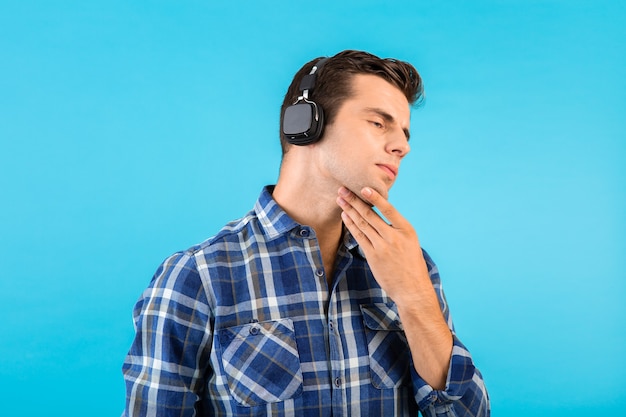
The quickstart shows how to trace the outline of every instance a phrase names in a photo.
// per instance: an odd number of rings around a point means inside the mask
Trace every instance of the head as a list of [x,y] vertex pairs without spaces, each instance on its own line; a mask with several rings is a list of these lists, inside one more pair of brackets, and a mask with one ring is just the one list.
[[[309,99],[321,107],[324,113],[324,125],[331,125],[334,121],[337,113],[345,101],[353,96],[352,81],[355,75],[361,74],[378,76],[399,89],[404,95],[411,106],[419,102],[423,96],[423,86],[421,78],[416,69],[409,63],[389,58],[382,59],[370,53],[352,50],[345,50],[327,59],[316,74],[316,80],[314,88],[309,91]],[[295,75],[289,87],[282,104],[280,133],[283,156],[288,152],[291,146],[296,146],[289,143],[282,132],[283,122],[282,116],[287,108],[296,102],[301,95],[300,84],[302,80],[322,57],[318,57],[305,64]],[[323,130],[320,141],[324,138]]]

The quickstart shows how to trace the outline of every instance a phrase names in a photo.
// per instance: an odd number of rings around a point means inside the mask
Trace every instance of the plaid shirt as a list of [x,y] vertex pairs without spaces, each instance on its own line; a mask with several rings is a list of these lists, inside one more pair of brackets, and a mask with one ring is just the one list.
[[[275,202],[269,186],[263,190],[253,210],[243,218],[227,225],[215,236],[200,244],[170,257],[161,265],[134,310],[136,336],[123,367],[127,391],[126,416],[417,416],[419,410],[426,416],[486,416],[490,414],[488,397],[480,372],[474,367],[470,354],[455,336],[446,391],[434,391],[415,371],[396,306],[378,285],[354,239],[347,232],[338,252],[332,288],[328,287],[318,243],[312,228],[295,223]],[[424,251],[431,279],[449,327],[453,327],[436,267]]]

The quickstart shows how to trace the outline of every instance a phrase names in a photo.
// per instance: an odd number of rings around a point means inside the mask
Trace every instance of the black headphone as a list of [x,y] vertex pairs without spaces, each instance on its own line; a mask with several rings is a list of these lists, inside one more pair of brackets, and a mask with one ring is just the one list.
[[323,58],[315,63],[309,74],[305,75],[300,83],[299,90],[303,92],[292,105],[286,108],[283,116],[282,127],[282,131],[288,143],[296,145],[307,145],[315,142],[320,139],[324,125],[324,116],[322,108],[316,103],[308,99],[309,90],[313,89],[315,85],[317,74],[325,62],[329,58]]

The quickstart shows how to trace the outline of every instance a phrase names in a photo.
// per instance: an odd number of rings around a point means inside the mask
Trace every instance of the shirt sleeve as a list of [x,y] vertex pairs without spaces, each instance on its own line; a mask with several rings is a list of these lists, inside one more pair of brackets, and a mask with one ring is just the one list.
[[126,386],[126,406],[123,416],[192,416],[204,390],[203,375],[208,365],[211,335],[210,312],[205,291],[191,252],[182,252],[173,255],[164,261],[155,274],[150,284],[137,303],[133,312],[136,335],[122,368]]
[[481,373],[475,366],[469,352],[455,334],[454,327],[442,287],[437,267],[427,253],[423,251],[428,268],[431,281],[437,294],[444,317],[453,335],[453,346],[445,390],[435,390],[422,379],[411,365],[411,370],[415,399],[423,415],[430,417],[485,417],[490,416],[490,406],[489,397]]

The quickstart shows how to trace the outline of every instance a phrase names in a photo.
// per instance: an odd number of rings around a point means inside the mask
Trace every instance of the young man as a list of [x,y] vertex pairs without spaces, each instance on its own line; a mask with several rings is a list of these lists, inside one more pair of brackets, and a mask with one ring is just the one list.
[[357,51],[344,51],[330,58],[312,60],[296,74],[283,103],[281,119],[282,164],[277,185],[264,188],[253,210],[241,219],[228,224],[213,238],[165,260],[134,309],[137,335],[123,368],[127,389],[126,416],[417,416],[419,410],[426,416],[489,416],[489,402],[483,381],[467,350],[456,337],[435,265],[420,245],[415,230],[386,199],[398,174],[401,161],[409,151],[410,106],[422,96],[421,76],[410,64]]

